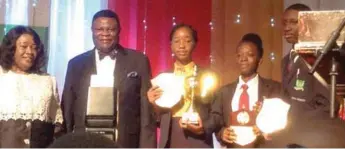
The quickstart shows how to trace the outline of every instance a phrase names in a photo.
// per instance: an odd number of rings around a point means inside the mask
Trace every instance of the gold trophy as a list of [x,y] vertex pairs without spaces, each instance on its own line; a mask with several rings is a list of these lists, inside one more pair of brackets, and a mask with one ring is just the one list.
[[189,88],[191,89],[191,104],[189,110],[182,115],[182,123],[198,124],[198,113],[194,111],[193,107],[194,107],[195,94],[195,90],[198,84],[197,77],[197,67],[195,64],[194,68],[192,77],[191,77],[187,79],[188,81]]

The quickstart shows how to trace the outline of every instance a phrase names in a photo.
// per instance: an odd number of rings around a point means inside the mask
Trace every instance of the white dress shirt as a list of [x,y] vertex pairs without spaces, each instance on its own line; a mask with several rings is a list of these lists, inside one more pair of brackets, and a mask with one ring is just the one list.
[[115,65],[116,63],[116,59],[112,60],[110,56],[105,56],[101,61],[99,57],[100,57],[97,49],[96,48],[95,53],[97,75],[108,76],[114,76]]
[[248,87],[247,92],[249,96],[249,106],[250,110],[253,110],[253,107],[258,100],[258,84],[259,80],[258,73],[256,76],[247,82],[245,82],[243,81],[241,76],[239,77],[239,81],[236,88],[232,101],[231,105],[232,111],[238,111],[239,109],[239,103],[240,97],[243,91],[244,90],[240,87],[244,84],[246,84]]

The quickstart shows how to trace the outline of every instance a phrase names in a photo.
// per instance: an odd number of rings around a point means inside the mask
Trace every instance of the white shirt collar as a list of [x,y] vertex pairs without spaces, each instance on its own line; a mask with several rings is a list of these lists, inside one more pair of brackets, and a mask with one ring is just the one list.
[[111,59],[110,56],[105,56],[104,59],[100,60],[99,57],[98,49],[95,48],[95,55],[96,65],[97,75],[104,74],[109,75],[113,75],[115,67],[116,59]]
[[245,85],[250,86],[257,85],[259,80],[258,74],[256,74],[256,76],[247,82],[244,82],[241,75],[240,77],[239,75],[239,83],[238,83],[241,87],[243,84],[247,84]]
[[99,49],[95,48],[95,55],[96,61],[99,61],[99,55],[98,50]]

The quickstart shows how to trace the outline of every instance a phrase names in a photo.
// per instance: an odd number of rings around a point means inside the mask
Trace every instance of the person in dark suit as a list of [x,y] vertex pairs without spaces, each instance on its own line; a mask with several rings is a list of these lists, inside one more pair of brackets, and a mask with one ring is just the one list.
[[77,56],[69,61],[62,98],[62,106],[65,125],[67,132],[72,132],[85,131],[85,118],[87,106],[88,90],[91,75],[95,74],[99,75],[109,75],[114,77],[114,86],[119,92],[119,107],[118,111],[119,117],[117,129],[118,131],[117,146],[125,148],[136,148],[141,147],[152,148],[156,147],[155,121],[152,106],[148,101],[146,94],[150,86],[150,82],[151,72],[148,58],[141,53],[123,47],[118,43],[121,27],[118,15],[114,12],[110,10],[101,10],[94,15],[92,23],[92,35],[95,48]]
[[[288,148],[303,147],[314,148],[319,147],[323,148],[336,147],[345,147],[345,143],[343,140],[345,137],[345,123],[339,119],[333,119],[329,117],[330,108],[329,89],[323,85],[312,75],[308,73],[309,69],[303,59],[291,51],[289,52],[291,53],[284,57],[282,65],[283,79],[283,86],[288,91],[291,98],[290,102],[291,106],[289,113],[289,123],[286,128],[282,131],[271,135],[272,140],[266,142],[262,147],[290,147]],[[307,6],[303,4],[293,4],[286,9],[283,16],[284,36],[285,40],[293,45],[297,43],[298,35],[298,12],[303,11],[310,11],[311,9]]]
[[210,114],[210,118],[206,124],[205,122],[205,131],[215,132],[217,138],[221,144],[227,147],[243,147],[247,148],[258,147],[260,143],[262,143],[263,138],[255,125],[253,128],[254,134],[258,135],[257,139],[252,143],[242,146],[235,143],[236,137],[234,131],[231,127],[233,123],[230,113],[243,109],[250,111],[254,111],[258,112],[260,105],[265,98],[280,98],[285,99],[289,96],[284,91],[280,83],[269,79],[262,78],[257,72],[259,66],[262,62],[263,50],[261,38],[256,34],[251,33],[244,35],[237,48],[236,53],[237,56],[236,61],[240,71],[239,79],[234,82],[222,87],[215,93]]
[[[171,48],[175,58],[174,68],[171,72],[178,76],[182,76],[186,78],[184,87],[185,89],[185,93],[179,102],[170,109],[165,109],[158,106],[155,102],[157,99],[161,97],[162,91],[158,86],[153,86],[148,92],[148,97],[150,101],[157,109],[158,120],[160,123],[160,135],[159,148],[208,148],[212,147],[212,133],[206,134],[203,129],[203,121],[207,119],[210,108],[209,96],[201,97],[200,91],[203,77],[208,74],[211,75],[216,75],[211,71],[205,68],[201,68],[194,63],[192,59],[192,53],[195,49],[196,44],[198,40],[196,31],[189,25],[183,24],[179,24],[174,26],[170,34]],[[182,115],[191,109],[191,108],[198,113],[198,124],[183,123],[181,119]],[[195,69],[196,67],[196,79],[199,85],[195,90],[195,100],[191,99],[191,90],[187,80],[194,75]],[[216,76],[214,82],[216,87]],[[208,92],[212,92],[210,89]]]
[[[328,86],[325,86],[318,81],[313,75],[308,73],[309,72],[309,68],[301,57],[292,51],[288,55],[284,56],[282,64],[282,79],[283,87],[286,88],[290,95],[296,112],[300,113],[311,112],[319,114],[313,115],[319,117],[321,113],[322,115],[327,116],[329,112],[330,103],[329,100],[329,91]],[[298,42],[298,12],[303,11],[310,11],[311,9],[307,6],[303,4],[294,4],[285,9],[283,16],[284,37],[288,43],[295,44]],[[294,114],[295,116],[300,115],[298,114]],[[314,111],[320,111],[318,112],[312,112]]]

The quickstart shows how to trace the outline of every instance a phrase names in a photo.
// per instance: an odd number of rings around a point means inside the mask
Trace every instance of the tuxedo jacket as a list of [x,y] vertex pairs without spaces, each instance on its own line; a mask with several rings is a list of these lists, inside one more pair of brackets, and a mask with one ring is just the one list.
[[[117,50],[116,61],[114,72],[114,86],[119,92],[119,108],[118,133],[117,146],[125,148],[135,148],[140,147],[151,148],[156,147],[155,120],[152,105],[148,103],[147,92],[150,86],[151,71],[148,58],[144,55],[131,49],[126,49],[119,45]],[[96,74],[96,70],[95,49],[93,49],[75,57],[69,61],[66,75],[64,88],[62,96],[62,106],[64,121],[64,125],[67,132],[80,131],[85,131],[85,119],[87,106],[88,90],[90,83],[90,79],[91,75]]]
[[[168,147],[168,145],[170,137],[171,126],[172,114],[171,109],[164,109],[159,111],[158,117],[160,124],[160,137],[159,148],[164,148]],[[193,105],[195,110],[199,115],[202,121],[206,121],[206,119],[208,119],[211,106],[211,100],[212,100],[211,96],[205,96],[203,100],[199,99],[202,97],[198,96],[195,96],[194,105]],[[205,146],[213,147],[212,146],[212,133],[206,133],[201,135],[189,136],[191,137],[195,137],[194,139],[202,141],[204,141]],[[214,73],[210,71],[210,70],[198,67],[197,71],[197,80],[201,81],[201,76],[206,73]],[[173,72],[171,69],[170,71],[166,71],[171,73]]]
[[[209,120],[205,124],[205,129],[208,133],[215,132],[217,138],[220,142],[228,147],[241,147],[234,144],[227,144],[221,141],[221,137],[220,134],[223,130],[231,125],[231,120],[230,113],[233,112],[231,108],[232,100],[236,90],[237,85],[239,80],[222,87],[215,93],[214,98],[211,109],[210,116]],[[264,95],[266,99],[267,98],[281,98],[285,100],[289,98],[287,93],[282,89],[281,83],[271,80],[263,78],[259,76],[258,89],[258,101],[263,101]],[[253,147],[257,147],[262,142],[262,138],[258,137],[256,141],[248,147],[252,148]]]

